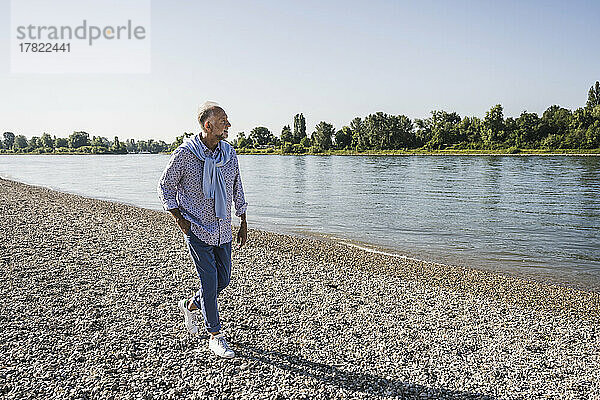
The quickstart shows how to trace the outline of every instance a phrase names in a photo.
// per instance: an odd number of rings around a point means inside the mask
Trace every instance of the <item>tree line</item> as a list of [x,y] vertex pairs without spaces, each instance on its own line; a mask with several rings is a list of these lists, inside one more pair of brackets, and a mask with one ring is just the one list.
[[462,117],[454,111],[434,110],[429,118],[412,120],[404,115],[390,115],[379,111],[363,118],[357,117],[337,131],[332,124],[322,121],[315,128],[310,137],[307,136],[305,119],[302,113],[294,116],[293,129],[289,125],[283,126],[280,137],[275,136],[265,127],[255,127],[247,137],[242,131],[232,144],[239,149],[280,148],[283,153],[321,152],[331,150],[352,150],[357,151],[380,150],[404,150],[421,149],[426,151],[450,149],[461,150],[506,150],[518,152],[522,149],[600,149],[600,83],[596,82],[589,90],[586,105],[573,111],[556,105],[550,106],[540,117],[537,113],[524,111],[517,117],[505,117],[502,105],[494,105],[483,118],[475,117]]
[[4,152],[27,153],[34,153],[38,154],[49,153],[71,153],[108,154],[147,153],[158,153],[167,151],[170,146],[163,141],[156,141],[152,139],[135,141],[134,139],[129,139],[124,142],[120,141],[116,135],[112,141],[105,137],[97,136],[91,136],[86,132],[80,131],[76,131],[66,138],[51,136],[47,133],[27,139],[24,135],[16,135],[11,132],[4,132],[0,145],[0,149]]
[[[265,126],[255,127],[247,136],[241,131],[231,144],[242,152],[263,149],[267,152],[279,151],[290,154],[319,153],[334,150],[366,151],[371,150],[493,150],[516,152],[525,149],[545,149],[549,150],[572,149],[600,149],[600,82],[596,81],[589,90],[586,105],[573,111],[556,105],[549,106],[540,117],[537,113],[524,111],[517,117],[505,117],[502,105],[494,105],[483,117],[461,117],[458,113],[435,109],[428,118],[412,120],[404,115],[391,115],[380,112],[352,119],[349,124],[336,131],[332,124],[324,121],[319,122],[309,137],[307,133],[305,116],[301,113],[295,114],[292,125],[286,125],[282,128],[280,136],[276,136]],[[74,132],[67,138],[52,137],[47,133],[30,138],[5,131],[0,144],[0,152],[117,154],[136,153],[159,153],[173,150],[194,133],[185,132],[169,145],[163,141],[129,139],[123,143],[116,137],[111,141],[104,137],[92,136],[85,132]]]

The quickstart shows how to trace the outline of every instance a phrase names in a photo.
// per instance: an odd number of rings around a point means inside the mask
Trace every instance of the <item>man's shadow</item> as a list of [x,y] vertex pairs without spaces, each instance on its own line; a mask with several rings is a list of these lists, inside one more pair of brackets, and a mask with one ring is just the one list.
[[[496,397],[479,393],[450,390],[443,388],[436,388],[395,380],[390,380],[370,374],[345,371],[334,365],[314,362],[295,356],[271,350],[264,350],[246,343],[236,341],[236,358],[243,358],[268,364],[293,373],[320,380],[330,385],[334,385],[347,390],[385,397],[401,396],[407,399],[439,398],[450,399],[479,399],[492,400]],[[425,392],[426,396],[420,397]]]

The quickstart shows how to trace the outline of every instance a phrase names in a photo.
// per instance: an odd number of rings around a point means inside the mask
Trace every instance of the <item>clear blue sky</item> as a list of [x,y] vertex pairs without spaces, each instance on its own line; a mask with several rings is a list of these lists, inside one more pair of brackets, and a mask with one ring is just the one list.
[[309,134],[321,119],[339,128],[355,117],[378,111],[418,118],[427,117],[432,109],[443,109],[465,115],[483,116],[493,104],[503,104],[506,115],[516,116],[524,110],[541,113],[553,103],[572,109],[584,105],[589,87],[600,78],[600,54],[597,43],[600,32],[600,3],[596,1],[347,1],[152,1],[152,72],[148,74],[44,75],[9,74],[10,1],[0,0],[0,61],[0,130],[30,136],[44,133],[66,137],[75,129],[106,137],[162,139],[169,142],[184,131],[199,131],[195,116],[198,105],[207,99],[223,104],[232,122],[231,137],[262,124],[279,136],[283,124],[291,124],[294,113],[305,113]]

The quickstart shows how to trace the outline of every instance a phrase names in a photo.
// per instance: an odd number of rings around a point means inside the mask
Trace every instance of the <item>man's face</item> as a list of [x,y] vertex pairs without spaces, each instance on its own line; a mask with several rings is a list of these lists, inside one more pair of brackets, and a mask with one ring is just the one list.
[[209,120],[210,124],[209,129],[210,134],[214,135],[219,140],[225,140],[228,136],[228,129],[231,125],[228,120],[227,115],[224,110],[220,109],[215,112],[215,113]]

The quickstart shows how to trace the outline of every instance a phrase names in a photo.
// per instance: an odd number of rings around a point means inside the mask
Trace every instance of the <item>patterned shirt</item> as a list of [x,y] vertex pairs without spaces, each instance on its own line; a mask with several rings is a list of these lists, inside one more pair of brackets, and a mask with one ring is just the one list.
[[[185,219],[191,222],[191,230],[199,239],[210,245],[219,245],[233,241],[231,222],[231,212],[232,198],[235,203],[236,217],[246,213],[247,206],[244,195],[237,156],[234,149],[230,161],[221,168],[226,184],[226,196],[227,218],[223,220],[216,218],[214,200],[205,198],[202,188],[204,162],[198,159],[192,152],[185,148],[179,146],[173,153],[160,179],[157,190],[162,203],[165,210],[178,208]],[[213,152],[202,143],[206,156],[214,158],[216,152],[220,151],[219,146]]]

